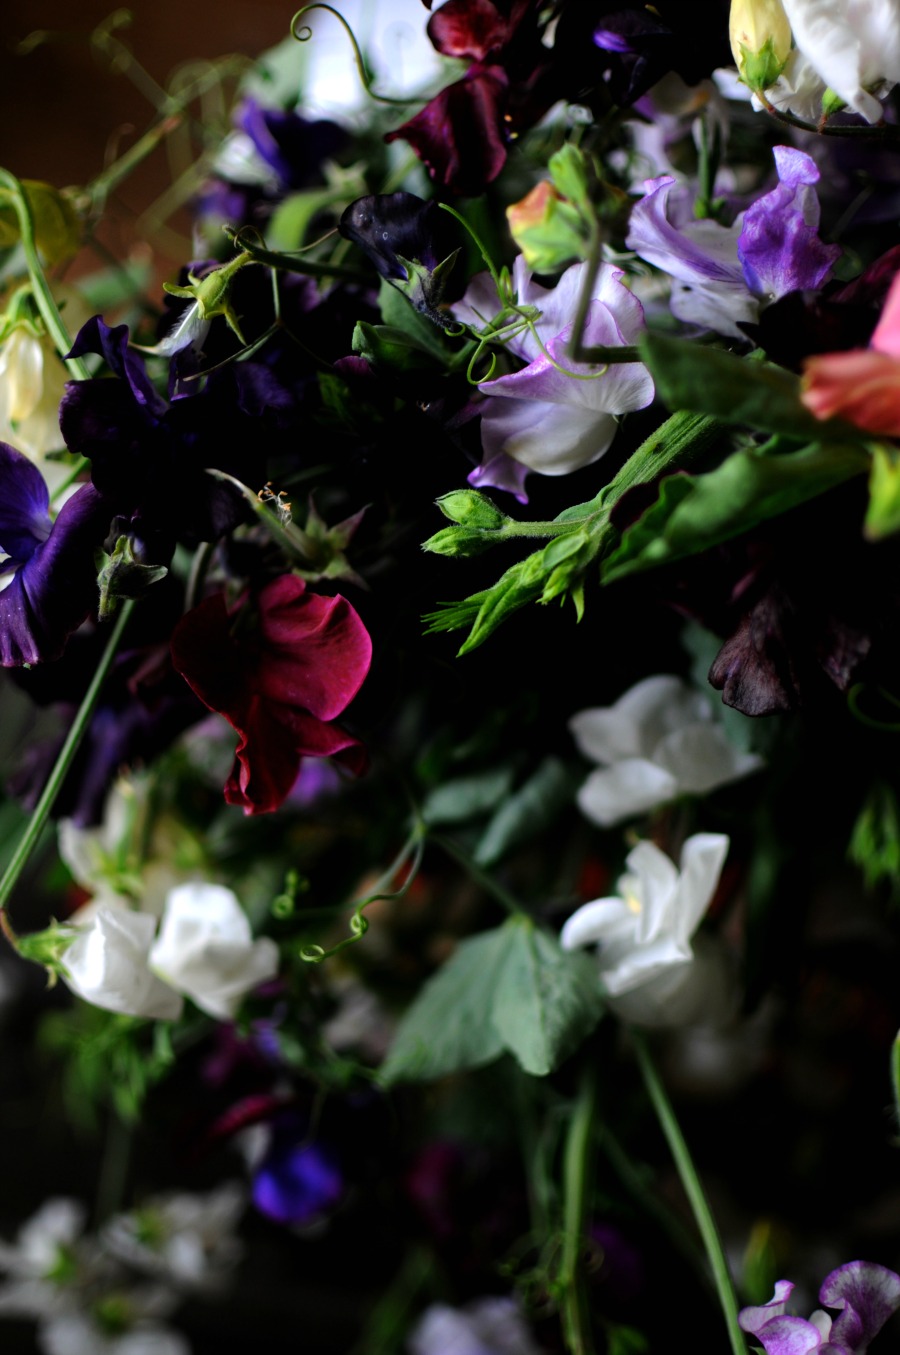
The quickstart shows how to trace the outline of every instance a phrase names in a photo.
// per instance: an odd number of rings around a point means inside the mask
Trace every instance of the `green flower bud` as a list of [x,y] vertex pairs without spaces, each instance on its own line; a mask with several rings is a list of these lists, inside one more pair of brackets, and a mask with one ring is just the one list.
[[501,528],[508,519],[491,501],[475,490],[463,489],[445,494],[435,502],[448,519],[471,528],[494,530]]
[[742,80],[753,90],[763,90],[772,86],[780,75],[791,49],[792,39],[790,25],[780,0],[732,0],[729,31],[732,52]]
[[464,526],[454,526],[442,530],[423,543],[422,549],[430,552],[448,556],[470,556],[479,554],[493,546],[496,539],[488,532]]

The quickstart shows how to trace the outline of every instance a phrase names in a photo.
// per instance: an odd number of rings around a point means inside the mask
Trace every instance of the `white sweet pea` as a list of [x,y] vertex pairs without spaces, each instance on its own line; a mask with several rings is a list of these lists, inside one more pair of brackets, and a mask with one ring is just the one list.
[[424,1311],[409,1336],[406,1348],[409,1355],[539,1355],[538,1348],[528,1330],[518,1303],[512,1298],[496,1296],[477,1299],[458,1309],[444,1304],[433,1304]]
[[795,44],[825,85],[835,92],[846,105],[872,123],[881,121],[883,109],[872,91],[885,89],[900,81],[900,0],[782,0],[793,34]]
[[109,1335],[88,1313],[71,1312],[41,1324],[38,1334],[39,1346],[44,1355],[191,1355],[191,1349],[186,1339],[177,1332],[151,1319],[139,1318],[130,1329],[120,1334]]
[[583,710],[572,717],[569,726],[579,750],[587,758],[600,764],[579,790],[577,800],[584,815],[605,828],[685,794],[701,795],[761,768],[762,758],[739,750],[730,743],[722,726],[715,722],[708,700],[676,676],[656,675],[637,683],[611,706]]
[[83,1205],[71,1198],[52,1197],[19,1229],[14,1246],[0,1240],[0,1270],[9,1278],[0,1287],[0,1316],[40,1317],[64,1307],[68,1300],[66,1286],[80,1273],[79,1259],[86,1211]]
[[180,995],[149,970],[148,958],[156,930],[156,918],[121,907],[100,906],[94,913],[90,923],[61,955],[62,976],[68,987],[80,997],[96,1006],[119,1013],[165,1020],[179,1019],[183,1005]]
[[596,944],[600,977],[614,1011],[626,1020],[645,1025],[678,1024],[695,1018],[705,1007],[709,973],[705,957],[696,958],[691,942],[714,894],[729,847],[728,836],[704,833],[691,836],[683,846],[679,871],[667,855],[649,841],[640,842],[625,859],[629,870],[618,882],[618,895],[586,903],[571,916],[562,929],[561,944],[565,950]]
[[245,1189],[232,1181],[205,1195],[177,1193],[151,1198],[138,1211],[113,1217],[101,1232],[102,1244],[109,1254],[139,1271],[186,1289],[201,1290],[213,1288],[224,1279],[240,1257],[241,1245],[234,1230],[245,1203]]
[[158,938],[149,953],[149,964],[155,973],[189,997],[206,1013],[218,1019],[226,1020],[234,1017],[241,1000],[248,991],[276,974],[278,966],[278,947],[269,937],[253,940],[249,921],[233,892],[220,884],[188,883],[169,892]]

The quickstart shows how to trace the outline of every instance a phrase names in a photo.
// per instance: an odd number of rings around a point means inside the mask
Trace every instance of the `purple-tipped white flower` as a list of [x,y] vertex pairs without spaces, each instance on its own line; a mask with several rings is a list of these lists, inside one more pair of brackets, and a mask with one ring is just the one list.
[[624,1019],[643,1025],[680,1024],[712,1013],[708,981],[711,976],[705,957],[697,959],[691,941],[714,895],[729,847],[729,837],[717,834],[695,834],[683,844],[679,869],[653,842],[641,841],[626,858],[628,872],[617,882],[618,895],[586,903],[569,918],[561,932],[563,949],[596,945],[599,974],[613,1010]]
[[859,1355],[865,1355],[870,1343],[894,1312],[900,1309],[900,1276],[883,1266],[865,1261],[853,1261],[831,1272],[822,1283],[818,1297],[825,1307],[840,1310],[835,1318],[822,1310],[816,1310],[808,1320],[787,1314],[785,1310],[793,1287],[788,1280],[777,1281],[773,1298],[768,1304],[742,1309],[739,1318],[741,1328],[759,1341],[768,1355]]
[[[503,473],[497,464],[507,457],[532,471],[551,476],[565,475],[597,460],[610,446],[617,427],[616,416],[647,406],[655,391],[648,370],[640,363],[603,365],[572,362],[565,356],[588,264],[572,265],[550,291],[534,281],[521,255],[513,267],[518,306],[538,309],[533,331],[527,327],[507,344],[509,350],[529,364],[519,371],[480,383],[479,390],[486,396],[481,429],[484,463],[471,478],[472,483],[507,486],[495,477]],[[624,284],[622,271],[604,263],[595,280],[583,338],[584,345],[620,347],[634,344],[644,328],[642,305]],[[454,311],[456,317],[480,329],[498,313],[500,304],[487,275],[478,275]]]
[[640,681],[609,707],[590,708],[573,715],[569,726],[581,754],[600,764],[578,791],[578,803],[584,815],[605,828],[686,794],[702,795],[760,769],[763,761],[756,755],[740,751],[729,740],[722,725],[714,721],[710,703],[676,676],[658,675]]

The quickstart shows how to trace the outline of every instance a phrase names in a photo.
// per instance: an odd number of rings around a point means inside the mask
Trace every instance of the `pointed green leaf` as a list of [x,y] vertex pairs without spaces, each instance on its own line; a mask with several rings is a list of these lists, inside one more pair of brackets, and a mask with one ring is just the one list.
[[566,767],[558,758],[548,756],[516,793],[503,799],[488,826],[475,851],[475,861],[482,866],[489,866],[499,861],[509,851],[533,837],[535,833],[544,830],[564,805],[572,801],[576,784]]
[[871,540],[878,540],[900,530],[900,455],[895,447],[883,444],[874,444],[871,449],[872,457],[869,485],[870,496],[864,526],[865,536]]
[[565,952],[554,937],[534,925],[528,918],[510,920],[501,930],[506,934],[505,961],[499,976],[493,1006],[493,1022],[505,1048],[512,1052],[527,1073],[542,1077],[555,1069],[577,1046],[600,1019],[603,1007],[596,965],[585,953]]
[[422,808],[422,816],[426,823],[433,826],[463,822],[481,814],[485,814],[508,795],[514,774],[510,767],[501,767],[476,775],[457,778],[438,787],[429,794]]
[[501,927],[463,941],[449,960],[424,986],[400,1023],[391,1049],[381,1071],[381,1079],[386,1085],[401,1080],[430,1080],[454,1072],[488,1063],[503,1052],[503,1042],[491,1019],[498,976],[505,960],[509,942],[507,927]]
[[763,521],[779,515],[866,470],[869,460],[861,447],[814,444],[796,452],[769,457],[754,449],[735,453],[713,471],[701,476],[672,476],[662,481],[657,501],[624,534],[620,544],[602,564],[602,579],[606,582],[700,552],[745,531]]
[[786,434],[805,441],[827,437],[829,441],[859,442],[863,435],[857,430],[837,420],[818,421],[800,401],[800,379],[781,368],[761,361],[756,356],[742,358],[718,348],[704,347],[694,342],[647,332],[639,341],[639,346],[656,384],[657,394],[671,409],[704,412],[731,424],[743,424],[759,430]]

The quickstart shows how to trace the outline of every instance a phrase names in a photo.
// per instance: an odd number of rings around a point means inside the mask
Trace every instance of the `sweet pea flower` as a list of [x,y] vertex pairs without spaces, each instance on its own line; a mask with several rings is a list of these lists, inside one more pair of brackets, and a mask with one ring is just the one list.
[[175,888],[169,893],[157,938],[149,951],[148,960],[150,970],[193,1001],[200,1009],[217,1019],[228,1020],[233,1018],[242,999],[248,991],[274,976],[278,967],[278,947],[269,937],[253,940],[249,921],[233,892],[220,884],[190,883]]
[[715,892],[729,846],[728,836],[703,833],[688,838],[682,850],[679,870],[665,853],[649,841],[641,841],[626,857],[628,872],[618,881],[618,894],[584,904],[566,921],[560,936],[564,950],[596,944],[599,973],[611,1007],[621,1018],[643,1025],[681,1024],[708,1010],[710,969],[705,956],[696,958],[691,942]]
[[740,751],[730,743],[721,724],[714,721],[710,703],[676,676],[656,675],[637,683],[611,706],[585,709],[572,717],[569,726],[581,754],[600,764],[578,791],[578,803],[584,815],[605,828],[685,794],[701,795],[761,768],[762,758]]
[[824,1306],[840,1310],[835,1319],[822,1310],[816,1310],[808,1320],[785,1314],[787,1302],[794,1287],[790,1281],[781,1280],[776,1283],[774,1295],[768,1304],[742,1309],[739,1316],[740,1327],[759,1341],[769,1355],[865,1355],[870,1343],[894,1312],[900,1309],[900,1276],[883,1266],[865,1261],[852,1261],[831,1272],[822,1283],[819,1298]]
[[528,1331],[518,1303],[512,1298],[499,1296],[477,1299],[458,1309],[444,1304],[432,1304],[420,1317],[409,1337],[407,1347],[408,1355],[539,1355],[538,1348]]
[[181,1014],[183,1003],[180,995],[150,971],[147,964],[156,931],[156,919],[149,915],[117,907],[102,906],[96,910],[90,923],[61,955],[62,976],[68,987],[78,996],[95,1006],[118,1013],[164,1020],[176,1020]]
[[819,76],[824,86],[834,91],[847,106],[871,123],[881,121],[882,107],[872,91],[893,86],[900,78],[900,6],[896,0],[781,0],[793,33],[795,45]]
[[137,1271],[171,1283],[181,1289],[202,1291],[217,1288],[240,1258],[242,1247],[234,1231],[244,1206],[245,1191],[237,1182],[229,1182],[207,1194],[175,1193],[150,1198],[133,1213],[115,1215],[101,1231],[102,1244],[107,1253]]
[[[521,254],[514,264],[513,281],[519,306],[537,308],[536,333],[526,328],[506,345],[510,351],[528,363],[519,371],[480,383],[479,389],[486,398],[481,427],[484,462],[469,478],[471,484],[515,488],[507,457],[528,470],[551,476],[564,475],[599,460],[612,443],[617,427],[617,416],[649,405],[655,390],[647,369],[641,363],[603,365],[571,362],[565,355],[578,302],[589,265],[585,262],[568,268],[551,291],[535,282]],[[633,345],[644,328],[642,305],[624,284],[622,271],[604,263],[598,271],[583,337],[584,345]],[[499,312],[499,302],[487,273],[477,276],[454,311],[455,317],[480,329]]]
[[840,254],[839,246],[824,244],[818,237],[819,205],[814,186],[821,176],[811,157],[793,147],[777,146],[773,152],[779,184],[760,198],[728,227],[711,220],[694,220],[692,199],[670,174],[645,181],[645,195],[633,208],[626,242],[639,256],[674,278],[671,306],[674,315],[686,323],[704,326],[729,337],[746,338],[740,324],[756,322],[760,308],[793,291],[820,288]]
[[239,735],[233,770],[225,787],[225,799],[250,814],[272,811],[281,805],[295,784],[303,756],[335,757],[356,772],[365,766],[365,754],[357,740],[332,723],[358,692],[368,671],[372,652],[371,640],[357,612],[343,596],[325,597],[311,593],[301,578],[287,573],[267,583],[255,598],[257,625],[240,627],[242,604],[229,611],[223,592],[211,595],[183,617],[172,635],[172,662],[202,702],[226,718]]
[[880,319],[867,348],[810,357],[804,362],[802,401],[818,419],[840,417],[869,432],[890,437],[900,437],[900,273],[893,281]]

